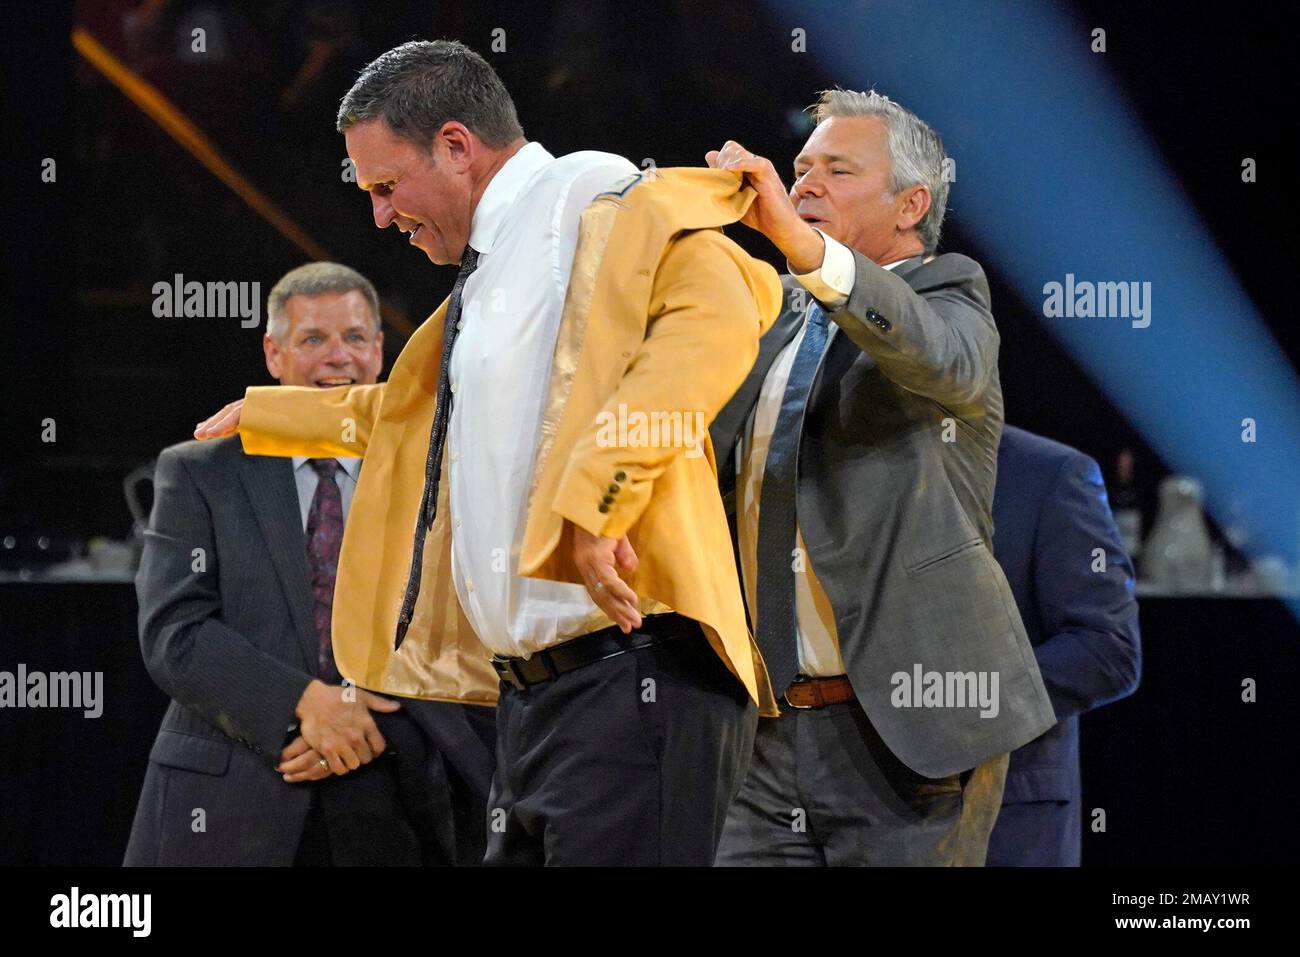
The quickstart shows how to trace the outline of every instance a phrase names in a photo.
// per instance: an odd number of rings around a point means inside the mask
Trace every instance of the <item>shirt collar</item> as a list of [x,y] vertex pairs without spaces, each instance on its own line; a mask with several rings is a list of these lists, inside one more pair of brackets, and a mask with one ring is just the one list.
[[[335,460],[344,471],[352,478],[354,482],[358,481],[360,468],[363,460],[359,457],[336,457]],[[295,473],[306,465],[309,459],[303,456],[292,456],[292,462]]]
[[539,142],[529,142],[516,152],[494,175],[483,192],[473,214],[468,245],[481,254],[490,253],[506,215],[533,174],[555,159]]

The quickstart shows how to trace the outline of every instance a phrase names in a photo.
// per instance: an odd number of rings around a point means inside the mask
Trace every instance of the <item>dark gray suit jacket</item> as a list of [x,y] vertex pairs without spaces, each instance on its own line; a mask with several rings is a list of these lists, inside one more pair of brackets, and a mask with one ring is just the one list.
[[[888,747],[908,766],[927,777],[947,776],[1013,750],[1055,724],[1054,714],[1007,582],[991,552],[991,507],[1003,410],[997,363],[999,336],[992,316],[987,282],[978,263],[960,254],[908,259],[890,273],[854,251],[857,276],[845,307],[829,312],[833,331],[810,393],[798,455],[797,513],[809,560],[834,609],[841,652],[858,699]],[[785,309],[762,340],[758,360],[744,384],[711,428],[725,494],[735,486],[735,450],[771,363],[798,331],[813,297],[787,276]],[[911,674],[918,663],[924,671],[998,673],[1000,703],[996,717],[981,717],[979,708],[894,707],[894,673]]]
[[[162,451],[156,467],[154,506],[137,580],[140,642],[149,674],[172,699],[154,744],[125,859],[126,865],[287,865],[293,862],[305,825],[311,786],[286,784],[274,769],[301,695],[315,671],[316,647],[309,565],[291,459],[244,455],[238,436],[209,442],[185,442]],[[491,710],[403,699],[403,710],[436,742],[478,808],[480,829],[492,769]],[[205,831],[194,830],[194,810],[203,808]]]

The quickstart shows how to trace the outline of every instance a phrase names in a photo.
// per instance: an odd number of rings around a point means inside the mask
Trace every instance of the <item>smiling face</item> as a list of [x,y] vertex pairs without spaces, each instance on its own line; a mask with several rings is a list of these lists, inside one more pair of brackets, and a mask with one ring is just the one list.
[[285,386],[311,386],[325,388],[340,385],[375,383],[382,368],[382,332],[376,330],[369,303],[359,289],[342,293],[294,294],[284,302],[284,313],[289,327],[281,342],[266,334],[263,340],[266,363],[269,373]]
[[382,229],[394,223],[401,232],[408,234],[408,242],[422,250],[434,264],[458,264],[468,243],[473,207],[476,199],[471,167],[475,144],[466,127],[455,121],[446,123],[432,139],[432,151],[394,134],[382,119],[371,119],[350,127],[345,134],[348,153],[355,166],[358,185],[371,195],[375,225]]
[[818,124],[794,162],[795,180],[789,195],[802,219],[875,262],[885,264],[923,252],[923,245],[914,228],[930,205],[930,194],[924,185],[911,186],[890,197],[891,160],[886,123],[877,116],[833,116]]

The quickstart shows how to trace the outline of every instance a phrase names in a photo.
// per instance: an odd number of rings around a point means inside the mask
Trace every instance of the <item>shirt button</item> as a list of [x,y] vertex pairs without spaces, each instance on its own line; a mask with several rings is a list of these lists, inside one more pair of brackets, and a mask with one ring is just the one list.
[[459,330],[463,329],[464,325],[464,320],[458,320],[456,324],[456,329]]
[[452,452],[450,456],[450,461],[453,463],[457,462],[459,458],[458,452]]
[[468,592],[472,593],[474,590],[474,586],[472,581],[467,580],[466,586]]
[[453,382],[450,386],[450,392],[454,394],[457,392],[457,384]]

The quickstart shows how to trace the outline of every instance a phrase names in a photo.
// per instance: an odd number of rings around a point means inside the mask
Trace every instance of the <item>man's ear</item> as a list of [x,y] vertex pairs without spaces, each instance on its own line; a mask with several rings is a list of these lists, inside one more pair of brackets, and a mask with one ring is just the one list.
[[266,366],[270,375],[278,381],[281,377],[283,366],[283,357],[279,346],[269,334],[265,334],[262,341]]
[[897,225],[900,232],[905,232],[915,227],[928,211],[931,205],[931,196],[927,186],[919,184],[909,190],[899,211]]
[[452,120],[445,123],[437,135],[443,151],[454,169],[460,170],[468,167],[472,160],[476,145],[474,135],[459,121]]

